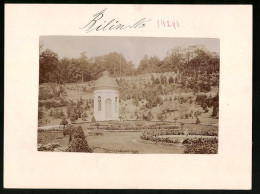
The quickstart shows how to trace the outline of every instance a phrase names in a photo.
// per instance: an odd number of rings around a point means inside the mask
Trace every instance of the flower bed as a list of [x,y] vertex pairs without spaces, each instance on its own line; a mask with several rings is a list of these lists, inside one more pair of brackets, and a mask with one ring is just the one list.
[[186,147],[184,151],[185,154],[217,154],[218,144],[218,139],[216,138],[209,138],[211,139],[203,138],[194,138],[192,139],[185,139],[183,142],[184,145],[186,145]]
[[38,144],[38,151],[54,151],[55,147],[56,148],[61,146],[57,143],[50,143],[46,145]]
[[[213,131],[206,132],[208,131],[200,131],[196,132],[194,131],[193,130],[192,135],[212,136],[212,138],[185,138],[183,141],[183,136],[185,134],[183,131],[179,130],[168,130],[164,131],[152,130],[148,130],[144,131],[140,137],[140,138],[144,140],[148,140],[156,142],[175,143],[181,143],[186,146],[185,147],[184,153],[187,154],[217,154],[218,142],[217,134],[212,132]],[[182,137],[178,138],[178,137],[171,138],[167,137],[162,137],[159,135],[178,135],[182,136]],[[189,135],[191,135],[190,132]]]
[[164,129],[166,130],[177,129],[180,127],[176,125],[172,125],[166,124],[168,125],[157,124],[147,125],[149,126],[143,125],[137,125],[128,123],[124,123],[120,124],[120,122],[116,122],[113,124],[105,124],[97,123],[89,126],[88,129],[91,130],[95,129],[112,130],[156,130]]

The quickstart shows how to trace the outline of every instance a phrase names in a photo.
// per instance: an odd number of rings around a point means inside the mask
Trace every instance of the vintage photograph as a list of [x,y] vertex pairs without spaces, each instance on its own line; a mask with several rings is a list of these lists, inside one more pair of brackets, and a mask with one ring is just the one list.
[[208,38],[172,38],[150,37],[109,37],[67,36],[39,36],[39,90],[38,113],[38,151],[77,152],[96,153],[159,154],[218,154],[219,88],[220,54],[220,39]]

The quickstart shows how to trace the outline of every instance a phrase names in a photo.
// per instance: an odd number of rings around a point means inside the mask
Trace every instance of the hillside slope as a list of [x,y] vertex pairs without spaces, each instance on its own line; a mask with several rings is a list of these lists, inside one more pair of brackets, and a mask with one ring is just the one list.
[[[120,87],[120,116],[126,120],[156,120],[191,122],[195,122],[198,117],[201,122],[207,122],[216,123],[218,118],[218,73],[214,73],[210,76],[199,75],[195,77],[191,77],[175,72],[168,72],[164,73],[152,73],[133,76],[129,76],[117,77],[116,79]],[[67,84],[44,84],[40,85],[39,96],[39,125],[48,125],[59,124],[61,119],[65,119],[78,122],[83,121],[90,121],[93,115],[93,90],[91,89],[94,85],[94,81],[88,81],[90,82]]]

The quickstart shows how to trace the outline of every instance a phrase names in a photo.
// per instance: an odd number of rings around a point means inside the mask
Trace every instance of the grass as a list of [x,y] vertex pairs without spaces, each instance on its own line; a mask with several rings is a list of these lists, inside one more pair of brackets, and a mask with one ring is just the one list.
[[[93,123],[85,123],[72,125],[76,127],[79,126],[82,126],[84,132],[89,146],[93,151],[95,153],[179,153],[183,153],[186,148],[186,152],[194,152],[200,148],[193,149],[188,145],[180,145],[180,140],[172,141],[168,144],[164,142],[158,141],[159,142],[148,141],[141,139],[142,133],[145,131],[158,131],[160,125],[160,131],[163,132],[168,130],[173,131],[183,131],[178,128],[172,129],[166,129],[163,127],[171,126],[171,128],[176,126],[176,124],[167,122],[156,122],[124,121],[120,122],[114,121],[107,121],[103,122]],[[69,143],[69,137],[67,136],[64,137],[62,131],[57,131],[53,130],[51,131],[47,130],[38,132],[38,144],[45,145],[51,143],[58,143],[62,149],[63,148],[67,147]],[[190,124],[184,124],[184,130],[188,130],[190,132],[202,132],[213,131],[217,132],[218,128],[215,126],[209,126]],[[107,126],[118,126],[118,125],[122,126],[122,129],[126,129],[130,125],[137,127],[143,127],[147,129],[135,130],[108,130]],[[213,148],[205,145],[202,149]]]
[[[87,138],[88,145],[92,149],[94,153],[182,153],[185,147],[171,146],[160,144],[146,142],[142,142],[140,136],[142,132],[110,132],[102,131],[102,135],[95,135],[101,133],[101,130],[94,130],[90,131],[83,127],[84,132]],[[62,131],[43,131],[38,133],[38,144],[45,145],[51,143],[58,143],[62,149],[67,147],[69,143],[69,137],[67,136],[63,137]]]

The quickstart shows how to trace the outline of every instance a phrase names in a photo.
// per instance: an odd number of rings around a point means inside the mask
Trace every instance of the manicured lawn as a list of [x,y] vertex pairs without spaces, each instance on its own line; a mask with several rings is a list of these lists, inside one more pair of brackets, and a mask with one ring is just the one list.
[[[169,145],[165,144],[146,141],[145,141],[140,138],[141,132],[104,132],[103,135],[99,136],[89,136],[87,139],[89,144],[92,149],[94,148],[94,152],[112,152],[116,153],[119,152],[128,153],[126,152],[135,153],[182,153],[184,149],[184,146],[180,145]],[[99,148],[100,149],[95,149],[95,148]]]
[[[158,143],[141,140],[140,136],[142,132],[111,132],[96,130],[95,132],[103,135],[87,135],[87,140],[88,144],[94,153],[182,153],[185,147],[181,145],[169,145],[161,143]],[[68,145],[69,141],[69,136],[64,137],[61,131],[54,132],[48,131],[44,131],[42,132],[38,132],[38,143],[43,145],[50,143],[57,143],[64,148]],[[89,134],[85,130],[85,134]]]
[[[109,122],[90,123],[86,123],[76,124],[72,126],[82,126],[84,132],[89,146],[93,151],[95,153],[161,153],[173,153],[180,154],[184,152],[186,146],[180,143],[174,143],[158,142],[147,140],[141,139],[140,135],[141,136],[144,131],[155,131],[159,130],[164,131],[171,130],[175,130],[179,131],[178,124],[163,122],[158,123],[152,122],[142,122],[142,128],[140,125],[140,121],[133,122],[131,121],[113,122]],[[62,131],[56,131],[47,130],[43,131],[38,131],[38,144],[45,145],[51,143],[57,143],[62,146],[53,151],[60,151],[60,148],[66,148],[69,143],[69,136],[64,137]],[[188,130],[190,132],[200,132],[209,131],[217,133],[218,127],[214,126],[210,126],[191,124],[185,124],[183,127],[184,130]],[[166,129],[170,126],[177,126],[177,129]]]

